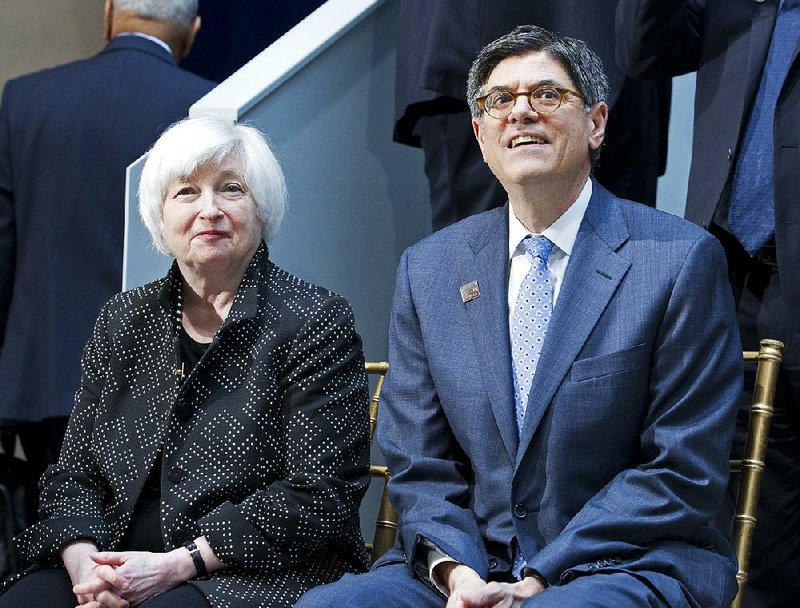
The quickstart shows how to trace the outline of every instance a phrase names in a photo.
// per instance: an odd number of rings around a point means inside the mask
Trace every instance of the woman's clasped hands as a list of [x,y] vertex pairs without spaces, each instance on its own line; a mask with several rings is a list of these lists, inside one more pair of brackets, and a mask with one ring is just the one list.
[[154,553],[142,551],[100,552],[94,543],[87,541],[78,541],[65,548],[62,556],[73,583],[73,590],[79,603],[77,608],[126,608],[137,605],[190,579],[195,575],[196,570],[190,554],[182,547],[166,553]]

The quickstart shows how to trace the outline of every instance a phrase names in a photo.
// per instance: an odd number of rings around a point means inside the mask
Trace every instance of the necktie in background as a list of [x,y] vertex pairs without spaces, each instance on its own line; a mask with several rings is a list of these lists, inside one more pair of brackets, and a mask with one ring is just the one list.
[[785,0],[778,12],[764,69],[742,145],[739,151],[729,206],[728,221],[729,229],[750,255],[754,255],[767,242],[774,232],[774,118],[776,102],[788,71],[794,51],[800,39],[800,0]]

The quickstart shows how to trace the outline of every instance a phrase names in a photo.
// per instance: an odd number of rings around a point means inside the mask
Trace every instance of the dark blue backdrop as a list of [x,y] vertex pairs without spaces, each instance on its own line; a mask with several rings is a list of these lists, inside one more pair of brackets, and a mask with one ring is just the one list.
[[201,0],[199,9],[202,20],[202,27],[191,54],[180,64],[187,69],[219,83],[261,51],[322,4],[323,0]]

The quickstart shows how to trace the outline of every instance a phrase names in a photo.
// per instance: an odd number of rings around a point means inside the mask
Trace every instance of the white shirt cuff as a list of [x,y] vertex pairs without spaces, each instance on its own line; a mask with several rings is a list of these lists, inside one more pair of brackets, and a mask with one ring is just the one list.
[[441,580],[439,576],[435,574],[434,570],[439,564],[446,563],[458,563],[457,561],[436,549],[431,548],[428,553],[428,565],[429,579],[434,586],[446,597],[449,597],[449,590],[446,584]]

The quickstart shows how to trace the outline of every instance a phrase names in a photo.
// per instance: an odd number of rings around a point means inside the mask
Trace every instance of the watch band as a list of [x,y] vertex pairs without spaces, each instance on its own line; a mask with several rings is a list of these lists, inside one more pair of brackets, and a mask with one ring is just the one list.
[[209,580],[209,574],[201,553],[193,539],[184,543],[184,547],[188,550],[196,569],[196,580]]

